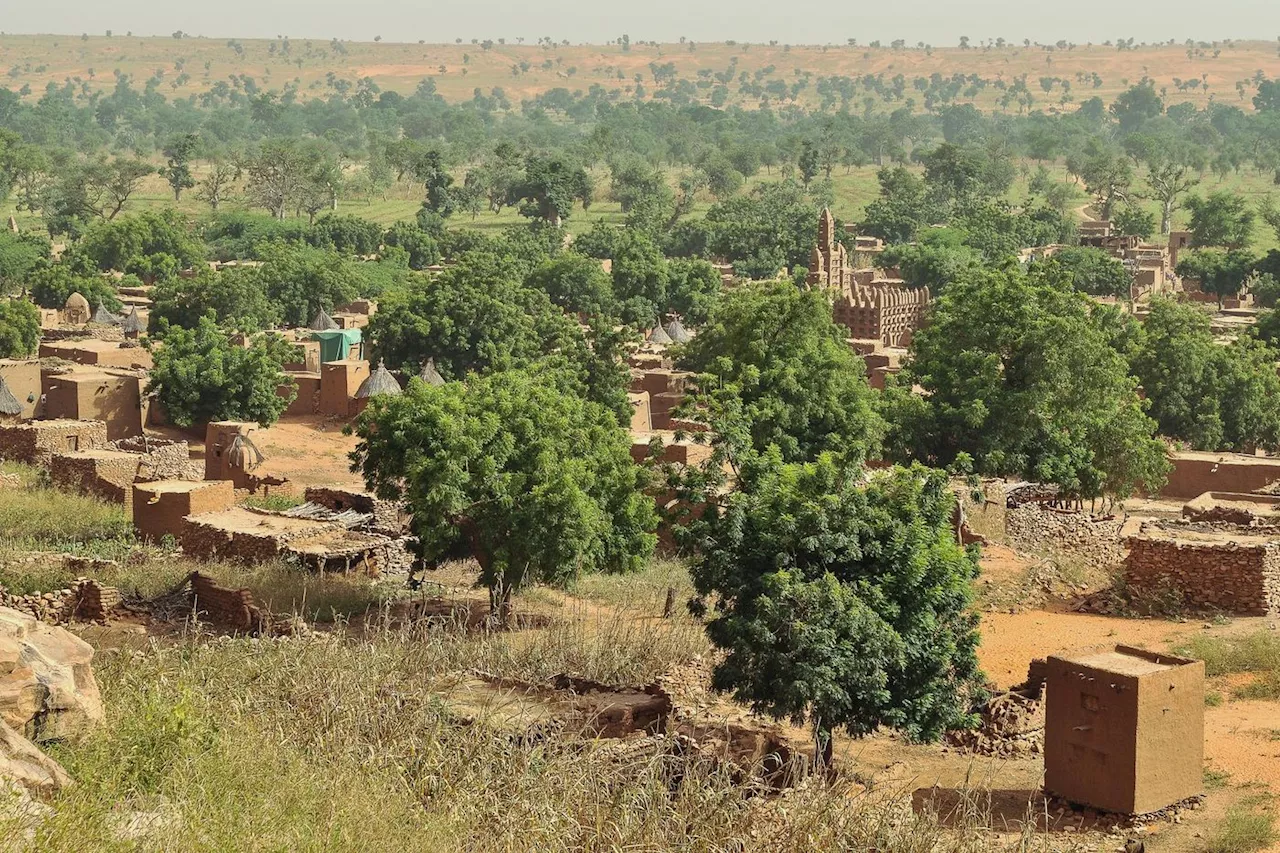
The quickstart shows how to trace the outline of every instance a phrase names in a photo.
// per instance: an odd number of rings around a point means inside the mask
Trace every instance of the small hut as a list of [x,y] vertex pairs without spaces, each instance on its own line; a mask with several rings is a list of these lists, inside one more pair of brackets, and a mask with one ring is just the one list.
[[440,375],[435,366],[433,358],[428,358],[421,368],[419,378],[425,383],[432,386],[442,386],[446,384],[444,378]]
[[309,325],[309,329],[313,331],[331,331],[338,330],[339,326],[325,310],[321,308]]
[[23,405],[10,390],[3,376],[0,374],[0,423],[16,421],[23,413]]
[[102,301],[100,300],[90,321],[97,325],[111,326],[119,324],[121,319],[106,309]]
[[650,344],[663,345],[668,345],[674,342],[660,323],[653,328],[648,336],[648,341]]
[[402,389],[397,381],[385,367],[385,362],[380,361],[378,366],[359,387],[355,394],[355,399],[366,399],[380,395],[398,395],[402,393]]
[[133,339],[137,339],[145,329],[145,325],[139,314],[136,305],[120,321],[121,328],[126,338]]
[[691,336],[681,323],[678,317],[672,320],[665,329],[667,335],[673,343],[680,344],[688,343],[691,339]]
[[64,305],[64,321],[69,324],[82,325],[89,323],[91,316],[91,309],[86,298],[78,292],[73,292],[67,299]]

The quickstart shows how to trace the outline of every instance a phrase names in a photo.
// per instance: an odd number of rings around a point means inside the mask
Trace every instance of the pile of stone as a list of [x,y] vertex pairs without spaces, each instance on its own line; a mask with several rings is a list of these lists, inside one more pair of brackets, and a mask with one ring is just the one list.
[[53,625],[80,622],[104,623],[115,609],[120,606],[122,599],[118,589],[105,586],[90,578],[79,577],[69,587],[47,592],[36,591],[25,595],[10,593],[0,586],[0,607],[7,607],[47,624]]
[[1007,691],[996,693],[974,711],[980,716],[976,728],[947,732],[946,744],[962,752],[988,756],[1011,757],[1042,754],[1044,746],[1045,712],[1044,660],[1035,660],[1031,663],[1027,681]]

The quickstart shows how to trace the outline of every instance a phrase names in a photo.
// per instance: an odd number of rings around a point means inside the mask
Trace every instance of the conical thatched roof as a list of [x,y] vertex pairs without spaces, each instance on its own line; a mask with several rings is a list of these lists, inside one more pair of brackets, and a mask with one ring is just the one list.
[[400,385],[386,368],[384,362],[380,362],[377,368],[359,387],[354,396],[358,399],[364,399],[379,395],[398,395],[402,393]]
[[321,308],[309,326],[310,330],[317,331],[327,331],[336,330],[339,328],[337,324],[323,308]]
[[443,386],[445,381],[435,367],[433,358],[429,358],[423,365],[420,372],[419,377],[422,381],[429,385],[436,386]]
[[21,402],[13,395],[2,376],[0,376],[0,416],[16,416],[21,414],[23,409]]
[[117,325],[121,320],[115,315],[106,309],[103,303],[100,300],[90,322],[102,325]]
[[665,345],[673,342],[671,338],[660,323],[651,331],[648,337],[648,343],[657,344]]
[[666,332],[672,342],[679,344],[688,343],[692,338],[680,322],[679,318],[675,318],[670,322],[666,328]]
[[73,292],[67,299],[64,305],[64,309],[68,311],[76,310],[85,312],[87,313],[90,309],[89,303],[83,295],[77,292]]
[[145,328],[145,327],[135,305],[121,320],[120,324],[123,332],[130,334],[140,334]]

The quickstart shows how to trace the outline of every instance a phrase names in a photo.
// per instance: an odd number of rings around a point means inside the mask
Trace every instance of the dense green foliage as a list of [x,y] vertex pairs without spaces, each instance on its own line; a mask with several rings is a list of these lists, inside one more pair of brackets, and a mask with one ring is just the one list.
[[290,403],[296,391],[284,397],[276,390],[289,382],[281,368],[294,349],[273,336],[256,339],[249,348],[234,344],[211,317],[204,317],[191,329],[160,329],[165,344],[156,350],[147,391],[155,393],[169,420],[182,428],[223,420],[255,422],[267,427],[277,420]]
[[24,358],[37,353],[40,337],[40,313],[34,305],[26,300],[0,298],[0,358]]
[[861,463],[878,445],[882,428],[861,363],[844,341],[845,331],[833,322],[830,305],[823,293],[799,289],[788,282],[771,282],[738,289],[721,300],[696,338],[681,351],[681,364],[699,375],[688,407],[693,417],[710,420],[716,430],[729,441],[741,438],[760,453],[774,445],[786,461],[810,461],[827,451],[848,464]]
[[512,592],[529,583],[563,584],[587,572],[619,572],[637,569],[655,548],[653,501],[640,492],[645,472],[632,463],[628,439],[611,411],[567,391],[553,369],[507,370],[434,388],[414,379],[404,395],[374,398],[354,427],[361,440],[353,456],[369,487],[384,497],[406,500],[422,557],[432,566],[447,556],[461,539],[481,566],[481,580],[493,592],[495,605],[505,608]]
[[[1111,346],[1112,338],[1087,300],[1059,277],[1005,270],[975,270],[949,285],[933,310],[929,325],[917,333],[901,383],[883,396],[884,411],[890,426],[888,444],[892,458],[920,460],[932,465],[951,466],[964,455],[982,474],[1018,476],[1059,485],[1067,495],[1089,498],[1105,494],[1129,495],[1140,487],[1153,488],[1162,483],[1166,466],[1162,444],[1154,438],[1155,424],[1145,415],[1124,357]],[[924,397],[910,392],[912,382],[924,387]]]
[[740,467],[737,488],[698,527],[700,549],[692,571],[697,591],[715,602],[708,635],[727,654],[715,670],[713,683],[761,713],[812,724],[819,740],[829,746],[831,732],[838,728],[860,736],[886,725],[922,741],[936,739],[947,729],[968,724],[967,710],[982,681],[977,665],[977,616],[969,609],[977,563],[956,544],[950,518],[954,504],[944,473],[916,467],[877,474],[865,483],[860,469],[840,466],[827,454],[808,464],[785,464],[775,449],[762,456],[753,455]]

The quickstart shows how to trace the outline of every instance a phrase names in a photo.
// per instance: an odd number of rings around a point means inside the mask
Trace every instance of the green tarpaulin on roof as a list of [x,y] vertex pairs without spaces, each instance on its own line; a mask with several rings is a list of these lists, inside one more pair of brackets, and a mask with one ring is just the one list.
[[322,331],[313,331],[310,338],[320,342],[320,359],[322,363],[326,362],[346,360],[352,347],[359,345],[362,341],[362,333],[359,328]]

